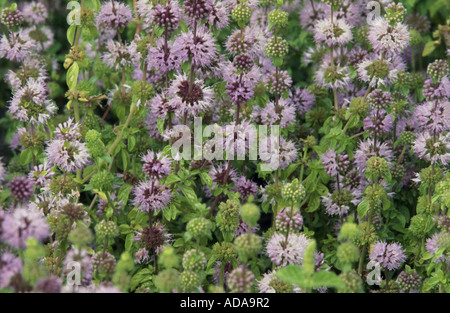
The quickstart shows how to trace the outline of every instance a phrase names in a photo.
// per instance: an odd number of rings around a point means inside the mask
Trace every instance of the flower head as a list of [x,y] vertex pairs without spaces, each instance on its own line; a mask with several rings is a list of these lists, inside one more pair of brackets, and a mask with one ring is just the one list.
[[393,118],[391,114],[387,114],[387,111],[383,110],[372,110],[369,116],[364,119],[364,130],[368,131],[371,135],[375,134],[379,135],[388,134],[392,130],[393,126]]
[[[426,242],[426,249],[429,254],[434,255],[437,251],[439,248],[439,246],[436,241],[437,239],[440,235],[440,233],[435,233],[432,237],[427,239]],[[445,255],[441,255],[441,256],[435,259],[435,261],[436,263],[443,262],[445,261],[446,257]]]
[[151,212],[149,211],[157,212],[162,210],[167,207],[171,199],[171,191],[160,184],[157,179],[151,179],[141,183],[134,188],[134,205],[144,212]]
[[56,139],[71,141],[80,139],[81,136],[79,128],[80,125],[78,123],[74,123],[74,119],[70,118],[66,122],[59,124],[56,128],[54,134]]
[[268,243],[266,248],[270,259],[278,266],[285,266],[288,264],[302,264],[304,254],[308,245],[309,245],[310,241],[304,234],[289,234],[286,241],[286,236],[279,233],[275,233],[271,238]]
[[9,285],[11,280],[16,274],[20,274],[22,270],[22,262],[20,258],[16,257],[11,252],[5,252],[0,255],[0,288],[5,288]]
[[103,60],[108,66],[117,70],[124,68],[131,68],[140,62],[141,56],[140,52],[137,51],[137,46],[135,42],[132,42],[128,45],[112,40],[109,40],[107,44],[108,51],[103,55]]
[[107,28],[114,29],[121,29],[126,27],[132,20],[132,12],[130,8],[126,4],[112,0],[113,1],[108,1],[103,4],[97,16],[97,19],[101,25]]
[[179,6],[178,1],[168,1],[165,5],[159,4],[156,5],[153,10],[152,19],[159,27],[172,31],[177,29],[179,24],[180,18],[180,10]]
[[32,25],[45,23],[45,22],[48,17],[48,11],[44,4],[39,2],[31,1],[33,2],[27,3],[25,4],[22,10],[22,13],[25,20]]
[[21,202],[25,202],[28,201],[34,192],[34,184],[32,179],[27,178],[23,176],[18,176],[20,177],[15,177],[11,179],[12,180],[8,183],[8,187],[13,197],[17,200]]
[[43,82],[33,79],[29,79],[26,85],[18,90],[13,97],[10,103],[9,112],[13,118],[21,121],[28,122],[37,125],[45,124],[51,116],[55,113],[57,108],[53,101],[49,100],[47,94],[47,88]]
[[323,43],[329,46],[329,47],[342,46],[346,44],[351,41],[353,37],[350,26],[346,21],[342,19],[338,19],[333,21],[330,19],[324,19],[317,22],[314,31],[315,35],[314,37],[317,43]]
[[156,46],[152,46],[148,51],[147,64],[149,70],[153,69],[158,70],[162,73],[165,73],[172,70],[176,70],[180,69],[182,61],[188,59],[188,50],[184,49],[182,45],[175,44],[168,42],[167,48],[165,45],[165,41],[162,37],[156,42]]
[[383,158],[387,160],[389,165],[393,157],[393,153],[392,150],[386,142],[381,143],[377,142],[375,146],[375,141],[369,138],[365,141],[362,141],[359,146],[355,153],[354,158],[355,163],[356,167],[361,170],[365,170],[367,161],[370,157],[374,156],[378,156]]
[[47,79],[48,75],[42,63],[39,59],[31,58],[26,58],[22,63],[19,69],[15,71],[9,70],[7,74],[6,73],[6,78],[9,83],[12,87],[13,93],[16,93],[18,89],[25,86],[29,78],[30,79],[35,79],[36,81],[44,83]]
[[368,38],[372,45],[374,49],[377,53],[381,53],[385,52],[391,55],[395,55],[401,53],[403,49],[405,49],[409,43],[410,38],[408,29],[406,25],[399,23],[392,25],[385,19],[381,18],[376,18],[372,23],[369,30]]
[[258,281],[258,288],[261,293],[293,293],[291,292],[299,293],[303,291],[296,286],[293,286],[288,283],[282,281],[275,276],[276,272],[274,271],[263,275],[262,279]]
[[23,208],[19,208],[6,215],[2,224],[2,231],[3,229],[2,237],[5,242],[11,246],[18,249],[22,249],[26,248],[26,243],[29,238],[34,238],[41,241],[47,238],[50,235],[49,228],[43,215],[39,211]]
[[418,121],[420,127],[425,130],[432,132],[441,133],[446,131],[450,129],[450,101],[444,101],[440,102],[434,101],[432,102],[430,101],[416,107],[414,114],[415,119]]
[[350,80],[348,69],[347,67],[342,67],[338,65],[332,66],[327,62],[323,62],[320,68],[316,73],[316,80],[319,85],[327,88],[336,89],[343,89],[349,84]]
[[383,241],[377,241],[371,249],[370,255],[369,256],[371,261],[378,263],[383,269],[393,270],[398,269],[402,265],[406,258],[404,251],[400,243],[394,243],[388,244]]
[[322,201],[325,206],[327,213],[332,216],[336,215],[339,216],[343,216],[347,214],[350,208],[350,204],[354,203],[354,198],[351,191],[346,189],[339,189],[341,190],[336,190],[332,193],[328,193],[327,196],[322,196]]
[[195,37],[192,32],[187,32],[183,33],[175,40],[174,45],[175,49],[179,48],[186,51],[188,53],[182,54],[183,60],[184,62],[191,60],[192,64],[199,67],[207,67],[212,64],[217,57],[217,49],[213,38],[210,32],[203,26],[198,28]]
[[47,155],[48,159],[50,165],[57,165],[60,169],[64,171],[73,172],[78,169],[83,169],[88,163],[90,157],[85,143],[82,143],[78,141],[67,141],[59,139],[53,139],[49,144],[46,150]]
[[11,61],[21,62],[25,59],[30,56],[32,52],[31,50],[34,46],[29,36],[24,33],[24,31],[20,31],[16,32],[10,32],[8,37],[7,35],[2,35],[0,42],[0,57],[5,58]]
[[147,176],[152,177],[153,175],[158,178],[161,178],[169,175],[171,168],[171,161],[167,157],[163,156],[161,152],[156,153],[152,151],[148,151],[148,153],[141,158],[144,163],[142,169]]
[[178,107],[178,113],[181,117],[186,113],[190,115],[197,115],[201,112],[205,111],[212,105],[213,93],[211,88],[205,86],[203,80],[196,79],[191,87],[190,82],[186,74],[178,74],[172,84],[169,90],[169,93],[172,97],[171,107]]
[[295,88],[290,97],[292,104],[300,114],[304,114],[308,112],[313,106],[315,102],[315,96],[306,89],[300,88]]
[[93,276],[92,277],[93,271],[93,267],[90,255],[85,249],[77,249],[72,247],[72,249],[68,251],[66,257],[64,261],[64,265],[63,267],[65,274],[69,274],[72,269],[71,263],[75,262],[79,265],[81,282],[82,286],[87,286],[91,283]]
[[358,75],[361,80],[368,83],[371,87],[388,86],[397,76],[397,72],[405,70],[405,65],[398,56],[391,58],[379,59],[371,60],[367,59],[358,64],[357,69]]
[[450,133],[446,133],[445,135],[432,136],[428,131],[419,133],[415,142],[413,148],[415,152],[418,157],[430,161],[433,165],[439,161],[443,166],[447,165],[450,161]]
[[252,181],[247,179],[243,176],[238,179],[237,179],[235,183],[237,190],[241,195],[243,200],[245,201],[251,195],[256,196],[258,188],[257,184]]

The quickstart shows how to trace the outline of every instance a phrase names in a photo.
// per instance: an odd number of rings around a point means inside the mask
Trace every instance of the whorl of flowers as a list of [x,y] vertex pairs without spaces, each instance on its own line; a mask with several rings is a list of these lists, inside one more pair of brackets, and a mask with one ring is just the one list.
[[103,55],[103,60],[108,66],[117,70],[121,70],[123,68],[128,68],[132,67],[136,64],[138,64],[141,58],[141,54],[137,50],[137,46],[135,42],[131,42],[129,45],[125,45],[119,42],[112,40],[108,40],[107,47],[108,51]]
[[29,238],[34,238],[40,241],[45,240],[50,234],[49,228],[44,216],[40,212],[24,208],[18,208],[5,216],[1,226],[3,231],[1,235],[3,240],[12,247],[19,249],[23,249],[26,247],[26,243]]
[[34,79],[29,79],[26,85],[17,91],[10,103],[9,112],[13,117],[13,118],[21,121],[39,125],[46,123],[48,119],[54,115],[57,109],[53,101],[49,100],[46,87],[42,81],[38,81]]
[[145,172],[147,176],[152,177],[153,175],[159,178],[165,177],[165,176],[169,175],[171,169],[170,168],[171,162],[166,156],[162,156],[162,152],[156,153],[150,150],[147,154],[142,157],[143,165],[142,169]]
[[350,26],[345,20],[341,19],[336,20],[332,21],[331,19],[325,19],[317,22],[314,31],[315,34],[314,37],[317,43],[323,43],[331,47],[338,46],[342,46],[346,44],[351,41],[353,37]]
[[406,25],[399,23],[392,25],[385,19],[381,18],[376,18],[372,23],[369,30],[368,37],[374,49],[377,53],[381,53],[385,52],[391,55],[399,54],[407,47],[410,38],[408,29]]
[[48,11],[44,4],[39,2],[31,1],[33,2],[27,3],[25,4],[22,10],[22,13],[26,21],[31,24],[41,24],[45,22],[48,17]]
[[419,158],[424,159],[432,163],[436,163],[438,162],[443,165],[447,165],[450,161],[450,133],[436,137],[428,132],[424,132],[419,134],[415,142],[413,148],[416,154]]
[[73,172],[79,169],[83,169],[88,163],[90,158],[86,144],[79,141],[67,141],[59,139],[53,139],[49,144],[46,150],[48,160],[49,164],[58,166],[61,170],[69,172]]
[[151,179],[146,181],[142,182],[134,188],[134,205],[144,212],[151,212],[149,211],[157,212],[162,210],[167,207],[170,202],[171,198],[171,191],[164,186],[160,184],[158,180],[154,179]]
[[171,106],[178,108],[178,112],[181,117],[186,113],[192,115],[196,115],[208,109],[212,104],[212,100],[214,96],[213,90],[209,87],[205,86],[203,80],[197,79],[191,84],[186,74],[181,74],[176,76],[170,87],[169,92],[173,98]]
[[382,268],[390,270],[394,270],[399,268],[403,263],[406,259],[405,253],[401,244],[397,243],[392,243],[388,244],[383,241],[377,241],[371,249],[370,255],[369,256],[371,261],[379,264]]
[[195,35],[191,32],[187,32],[183,33],[175,40],[174,45],[175,48],[179,48],[187,52],[186,54],[183,54],[183,61],[187,61],[191,60],[193,65],[200,67],[208,67],[214,60],[217,56],[217,50],[215,42],[210,32],[204,27],[199,27]]
[[117,30],[125,28],[131,21],[133,17],[132,12],[128,5],[118,1],[106,1],[102,6],[97,16],[99,23],[105,27],[112,29],[117,29]]
[[270,239],[267,244],[266,249],[268,255],[272,262],[273,262],[278,266],[285,266],[288,264],[302,264],[304,254],[308,245],[309,245],[310,241],[304,234],[289,234],[286,239],[285,235],[279,233],[275,233]]

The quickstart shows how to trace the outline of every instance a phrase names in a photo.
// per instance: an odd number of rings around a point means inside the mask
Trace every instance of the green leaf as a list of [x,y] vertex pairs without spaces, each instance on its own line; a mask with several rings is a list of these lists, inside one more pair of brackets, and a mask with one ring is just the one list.
[[178,176],[174,174],[171,174],[166,178],[165,183],[167,185],[171,185],[177,182],[180,182],[181,180],[182,179]]
[[158,26],[155,26],[154,28],[155,34],[158,36],[156,37],[161,37],[165,30],[165,29]]
[[70,26],[67,31],[67,37],[68,41],[72,47],[74,45],[75,35],[77,27],[78,26],[74,24]]
[[386,196],[382,198],[382,205],[383,205],[382,209],[385,210],[389,209],[391,205],[391,201],[386,197],[388,196]]
[[119,226],[119,228],[120,234],[125,235],[126,235],[132,232],[132,230],[131,230],[129,225],[127,224],[123,224]]
[[234,232],[231,232],[223,231],[222,234],[224,238],[224,241],[228,242],[232,242],[234,238]]
[[205,173],[200,173],[200,178],[203,184],[207,186],[211,189],[212,187],[213,182],[212,179],[209,174]]
[[403,227],[405,227],[406,223],[406,219],[405,216],[401,215],[401,214],[397,215],[396,217],[400,222]]
[[290,164],[282,173],[282,179],[287,179],[300,165],[300,163],[293,163],[295,164]]
[[[443,6],[448,6],[447,1],[448,0],[438,0],[436,1],[430,2],[433,3],[429,8],[430,13],[431,17],[433,17],[437,14],[436,13],[440,11]],[[444,9],[445,11],[445,8]]]
[[109,164],[113,163],[112,162],[112,159],[110,155],[106,153],[104,154],[103,154],[101,158]]
[[126,251],[130,251],[131,248],[134,242],[134,237],[135,237],[134,233],[131,233],[127,235],[125,242],[125,247]]
[[307,212],[313,212],[317,210],[320,206],[321,201],[320,200],[320,196],[316,193],[314,193],[310,198],[308,202],[308,205]]
[[283,65],[283,58],[278,57],[274,57],[273,60],[273,62],[274,66],[279,67]]
[[67,73],[66,81],[68,86],[70,90],[75,89],[77,85],[79,73],[79,66],[77,62],[74,62],[70,68],[69,69]]
[[311,288],[311,277],[305,273],[305,271],[297,265],[289,265],[286,267],[281,269],[276,272],[276,276],[282,280],[286,282],[297,286],[301,288]]
[[362,218],[367,215],[369,208],[369,202],[368,200],[364,200],[358,205],[357,209],[358,215]]
[[149,269],[147,268],[145,268],[141,270],[132,277],[130,284],[131,291],[135,290],[140,284],[148,281],[152,279],[152,275]]
[[325,287],[330,287],[342,290],[346,288],[346,286],[344,282],[333,272],[329,271],[319,271],[314,274],[313,279],[313,286],[314,288]]
[[126,171],[127,171],[128,167],[129,156],[128,152],[124,149],[122,150],[121,151],[123,166],[123,170]]
[[215,254],[208,260],[207,269],[207,270],[213,267],[215,264],[217,260],[217,256]]
[[118,199],[119,201],[123,201],[123,205],[125,206],[127,204],[131,190],[132,186],[129,184],[123,184],[119,190],[118,195]]
[[164,210],[163,211],[163,215],[168,222],[169,220],[169,222],[176,219],[177,215],[178,211],[179,212],[174,204],[171,204],[169,207]]
[[310,289],[313,288],[328,287],[340,289],[345,289],[345,284],[334,272],[326,271],[320,271],[315,273],[309,276],[302,267],[301,269],[298,265],[288,265],[288,266],[277,271],[276,276],[284,281],[297,286],[301,288],[306,288]]
[[136,144],[136,138],[134,136],[130,136],[129,138],[128,136],[128,149],[129,151],[133,151],[134,148]]
[[93,4],[95,11],[99,11],[101,7],[101,4],[100,0],[91,0]]
[[184,246],[185,242],[183,238],[179,238],[173,243],[173,247],[175,248]]
[[435,49],[435,42],[433,41],[429,41],[431,42],[426,43],[423,50],[422,55],[424,57],[430,55]]
[[32,150],[29,148],[27,148],[22,151],[20,155],[20,164],[22,165],[26,165],[30,163],[31,163],[32,159]]
[[184,185],[181,185],[179,186],[186,198],[186,199],[192,203],[196,203],[198,200],[196,195],[193,189],[189,187]]

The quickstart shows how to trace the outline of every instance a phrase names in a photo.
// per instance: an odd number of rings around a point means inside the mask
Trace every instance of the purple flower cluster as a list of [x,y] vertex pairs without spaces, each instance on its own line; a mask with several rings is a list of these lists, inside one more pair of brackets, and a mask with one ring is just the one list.
[[371,249],[370,256],[370,260],[380,265],[383,269],[393,270],[397,269],[405,262],[406,258],[403,248],[400,244],[396,243],[392,243],[388,244],[383,241],[377,241]]

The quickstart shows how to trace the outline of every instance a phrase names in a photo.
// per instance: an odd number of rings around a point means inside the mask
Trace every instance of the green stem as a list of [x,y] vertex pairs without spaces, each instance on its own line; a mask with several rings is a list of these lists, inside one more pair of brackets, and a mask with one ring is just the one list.
[[367,245],[364,245],[361,253],[359,262],[358,271],[359,275],[362,276],[363,267],[364,263],[365,256],[367,249]]
[[127,120],[123,126],[118,136],[113,144],[108,151],[108,155],[112,155],[114,151],[120,142],[123,138],[124,133],[126,128],[130,125],[131,121],[136,110],[136,103],[133,103],[131,107],[129,116],[128,116]]

